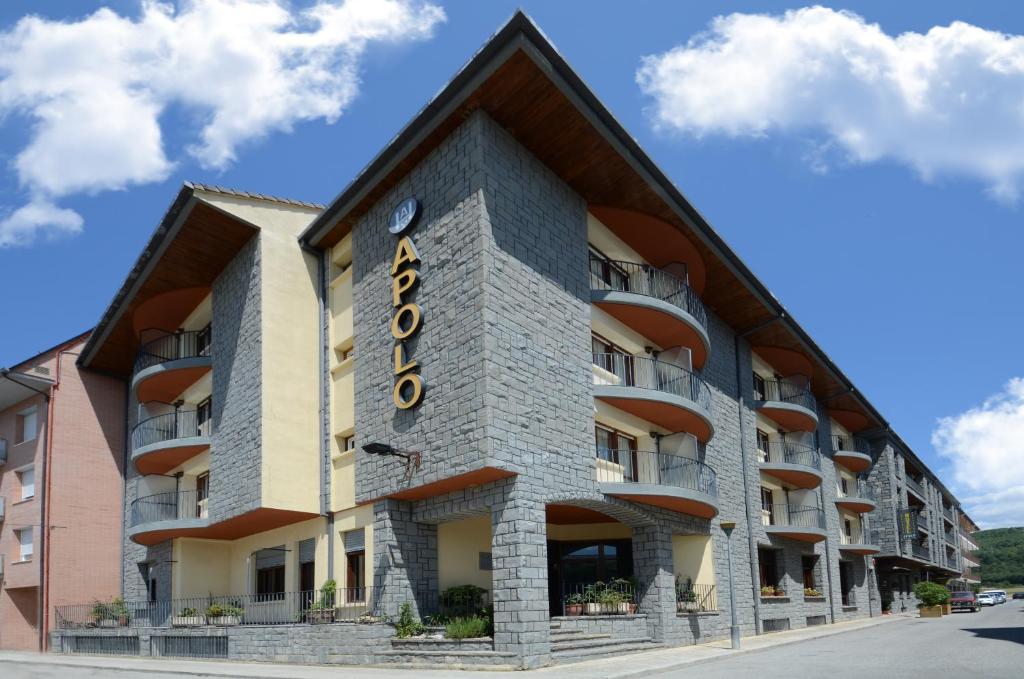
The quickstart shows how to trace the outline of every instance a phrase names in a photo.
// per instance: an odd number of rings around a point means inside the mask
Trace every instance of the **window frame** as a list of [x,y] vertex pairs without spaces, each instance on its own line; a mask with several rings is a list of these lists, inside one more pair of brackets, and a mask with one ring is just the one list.
[[[39,422],[39,410],[38,406],[32,406],[16,412],[15,431],[13,446],[34,441],[38,438]],[[26,422],[31,417],[32,424],[32,428],[26,427]],[[32,436],[25,436],[30,432]]]
[[[36,495],[35,490],[35,471],[34,464],[30,464],[14,470],[19,486],[19,497],[18,502],[22,502],[34,499]],[[28,485],[32,488],[31,494],[26,495],[26,485],[24,481],[24,474],[31,474],[32,483]]]
[[[34,531],[32,527],[18,528],[13,531],[17,540],[18,544],[19,563],[31,562],[34,557]],[[28,538],[27,544],[24,538],[26,534]],[[28,548],[26,555],[26,543]]]

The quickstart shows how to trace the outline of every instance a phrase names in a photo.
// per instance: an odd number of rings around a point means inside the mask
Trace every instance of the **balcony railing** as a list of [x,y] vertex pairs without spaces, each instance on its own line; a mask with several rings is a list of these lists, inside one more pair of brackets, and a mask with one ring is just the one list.
[[718,610],[715,588],[714,584],[694,584],[687,582],[676,582],[676,590],[677,612],[686,613],[695,613],[714,612]]
[[138,351],[133,371],[137,373],[145,369],[171,361],[183,359],[210,356],[211,348],[211,333],[209,329],[198,331],[186,331],[168,334],[143,344]]
[[930,559],[930,551],[927,545],[923,545],[916,542],[911,542],[911,552],[913,556],[921,559],[928,560]]
[[821,470],[820,454],[816,446],[806,443],[774,438],[770,438],[765,447],[764,442],[759,443],[759,458],[762,463],[783,463],[803,466]]
[[631,262],[608,260],[592,256],[590,260],[591,284],[593,289],[626,292],[648,296],[667,302],[685,311],[698,321],[702,327],[707,327],[707,313],[702,301],[684,280],[666,271],[650,265]]
[[352,622],[364,619],[376,609],[371,587],[260,594],[210,596],[154,601],[119,601],[55,606],[56,624],[61,629],[108,627],[183,627],[253,625],[273,625],[320,622]]
[[949,568],[956,569],[958,568],[958,563],[955,555],[946,555],[946,564]]
[[917,512],[915,515],[915,523],[917,527],[923,530],[928,530],[928,523],[926,514],[923,512]]
[[623,483],[636,483],[679,487],[717,497],[716,475],[713,469],[698,460],[670,454],[648,451],[638,451],[623,449],[618,450],[598,447],[597,452],[597,478],[598,482]]
[[769,526],[781,526],[826,529],[825,513],[819,508],[808,506],[781,504],[762,505],[762,513],[764,525]]
[[208,514],[207,504],[208,500],[206,491],[186,490],[159,493],[139,498],[131,503],[130,522],[132,527],[158,522],[165,521],[206,518]]
[[860,532],[848,535],[844,532],[840,533],[840,545],[858,545],[862,544],[869,545],[879,545],[880,534],[877,529],[862,530]]
[[848,478],[846,482],[845,490],[841,480],[837,487],[837,493],[840,498],[859,498],[873,501],[877,498],[873,487],[863,479],[857,479],[851,482]]
[[925,491],[923,485],[908,474],[905,477],[907,487],[916,491],[920,496],[925,497]]
[[813,394],[806,386],[786,381],[762,380],[754,385],[754,399],[758,401],[778,401],[800,406],[816,413],[816,400]]
[[954,517],[953,513],[952,508],[947,507],[943,506],[942,511],[943,516],[950,522],[954,522]]
[[650,389],[672,394],[695,402],[706,410],[711,409],[711,395],[709,386],[697,375],[680,366],[645,356],[638,356],[616,353],[593,353],[593,364],[615,376],[618,380],[612,385]]
[[132,450],[138,449],[143,447],[176,439],[196,437],[210,437],[212,421],[207,415],[201,422],[197,410],[179,410],[175,412],[155,416],[139,422],[132,431]]
[[944,537],[946,542],[951,545],[956,545],[957,537],[957,533],[953,530],[944,530]]
[[867,455],[871,455],[871,445],[867,440],[859,437],[851,436],[832,435],[831,437],[833,450],[838,451],[840,450],[861,453]]

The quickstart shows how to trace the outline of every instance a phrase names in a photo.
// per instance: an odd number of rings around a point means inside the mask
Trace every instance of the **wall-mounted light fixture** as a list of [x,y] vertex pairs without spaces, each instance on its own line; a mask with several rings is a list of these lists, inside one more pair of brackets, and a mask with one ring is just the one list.
[[392,456],[404,458],[408,462],[412,462],[417,470],[421,465],[421,453],[417,451],[411,451],[399,450],[388,444],[380,442],[372,442],[362,446],[362,449],[368,454],[384,456]]

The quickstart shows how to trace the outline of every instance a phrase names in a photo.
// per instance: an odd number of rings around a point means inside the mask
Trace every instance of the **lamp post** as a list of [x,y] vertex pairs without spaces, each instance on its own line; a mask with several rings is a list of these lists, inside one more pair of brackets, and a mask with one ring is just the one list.
[[731,535],[736,525],[735,522],[721,521],[720,526],[726,537],[727,545],[727,555],[730,605],[731,621],[730,631],[731,641],[731,647],[735,650],[740,649],[740,633],[737,618],[737,609],[736,605],[731,542]]

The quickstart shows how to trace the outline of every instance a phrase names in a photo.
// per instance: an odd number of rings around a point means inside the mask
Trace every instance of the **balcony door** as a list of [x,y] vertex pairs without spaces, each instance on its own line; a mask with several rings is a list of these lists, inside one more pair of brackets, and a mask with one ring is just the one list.
[[595,429],[596,452],[599,463],[599,481],[616,482],[630,481],[634,482],[638,481],[637,446],[636,438],[610,428],[597,425]]
[[594,287],[626,292],[630,291],[630,280],[629,275],[623,267],[618,265],[598,250],[592,246],[589,249],[591,274],[597,285]]
[[196,477],[196,510],[195,514],[196,518],[205,518],[208,514],[209,478],[209,472],[204,472]]
[[634,371],[634,361],[632,355],[604,338],[594,334],[592,338],[592,348],[594,364],[606,371],[615,375],[618,379],[618,383],[623,386],[635,386]]

